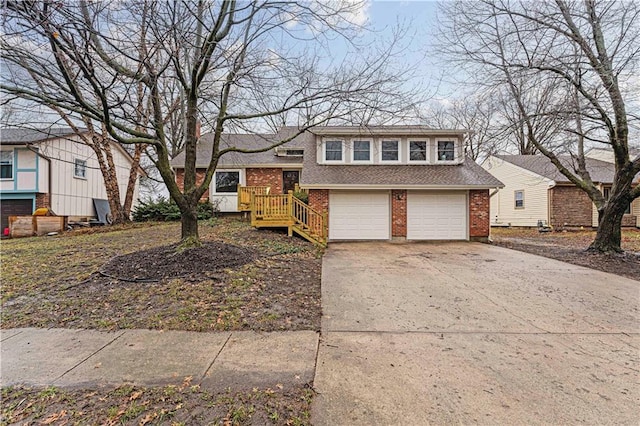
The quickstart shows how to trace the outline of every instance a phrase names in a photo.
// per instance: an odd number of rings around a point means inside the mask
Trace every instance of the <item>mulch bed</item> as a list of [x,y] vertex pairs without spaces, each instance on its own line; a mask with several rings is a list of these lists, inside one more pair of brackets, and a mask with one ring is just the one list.
[[244,265],[253,261],[258,257],[258,251],[220,242],[214,241],[212,242],[204,242],[201,246],[182,250],[178,250],[178,244],[158,247],[115,257],[106,263],[99,272],[106,277],[125,281],[157,281],[170,278],[182,278],[206,273],[225,268],[232,268]]

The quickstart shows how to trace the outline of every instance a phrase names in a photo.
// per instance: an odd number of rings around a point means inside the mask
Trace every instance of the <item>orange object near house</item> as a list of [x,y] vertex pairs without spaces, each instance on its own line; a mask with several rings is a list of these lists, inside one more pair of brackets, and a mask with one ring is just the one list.
[[39,208],[34,211],[33,216],[47,216],[51,215],[50,211],[48,208],[44,207],[43,208]]

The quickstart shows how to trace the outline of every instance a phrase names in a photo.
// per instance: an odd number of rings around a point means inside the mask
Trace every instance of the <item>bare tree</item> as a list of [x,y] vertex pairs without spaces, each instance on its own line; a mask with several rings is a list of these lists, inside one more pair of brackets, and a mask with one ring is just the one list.
[[436,104],[423,113],[423,120],[430,125],[440,128],[463,128],[473,131],[465,141],[465,153],[474,160],[485,157],[495,151],[501,129],[496,126],[496,107],[492,95],[476,94],[471,93],[445,104]]
[[[149,1],[60,3],[34,1],[6,2],[5,32],[2,37],[3,60],[23,74],[35,75],[47,83],[45,90],[34,91],[28,78],[24,85],[20,79],[5,80],[0,87],[5,94],[45,103],[104,125],[110,136],[125,144],[145,144],[153,148],[153,160],[182,216],[182,246],[199,244],[196,209],[198,202],[208,188],[220,157],[230,151],[249,152],[233,147],[221,148],[220,141],[224,129],[250,128],[264,124],[270,117],[293,113],[300,133],[313,126],[353,114],[358,110],[382,106],[371,103],[379,93],[402,94],[403,74],[388,70],[389,59],[394,53],[394,42],[369,52],[357,43],[364,28],[355,22],[362,5],[351,1],[325,3],[268,1],[246,2],[227,1],[217,2],[200,1],[153,2]],[[173,110],[182,110],[182,144],[185,156],[183,189],[178,186],[169,162],[173,152],[170,131],[179,125],[170,118]],[[203,182],[196,184],[196,149],[199,122],[213,133],[213,148]],[[140,88],[149,112],[149,124],[140,123],[136,113]],[[345,53],[334,55],[330,47],[342,45]],[[265,151],[288,141],[281,140],[259,149]]]
[[[606,252],[621,251],[621,224],[624,213],[632,200],[640,196],[640,187],[632,187],[633,180],[640,170],[640,157],[629,158],[629,126],[637,124],[638,113],[627,113],[627,105],[635,94],[630,90],[633,77],[638,76],[638,62],[640,50],[640,5],[634,2],[589,0],[568,2],[564,0],[529,2],[501,0],[480,0],[469,3],[462,1],[444,4],[446,53],[481,80],[502,87],[514,105],[514,115],[520,117],[528,141],[551,161],[568,180],[587,193],[599,211],[599,230],[589,250]],[[586,169],[584,153],[588,143],[610,146],[615,156],[615,175],[610,194],[606,200]],[[574,159],[573,167],[567,167],[558,157],[559,152],[569,150]],[[535,121],[548,117],[553,125],[537,126]],[[533,105],[525,100],[535,97]]]

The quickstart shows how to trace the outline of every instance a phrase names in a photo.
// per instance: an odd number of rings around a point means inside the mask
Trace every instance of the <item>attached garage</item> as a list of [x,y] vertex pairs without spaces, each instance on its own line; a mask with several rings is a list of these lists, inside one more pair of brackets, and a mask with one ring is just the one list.
[[364,192],[348,191],[343,192],[331,191],[329,195],[329,240],[390,240],[390,196],[388,191],[380,192],[368,191]]
[[9,226],[9,216],[27,216],[32,214],[34,209],[34,201],[31,199],[10,199],[6,200],[0,200],[1,220],[1,227],[0,231],[4,229]]
[[467,240],[467,192],[407,192],[407,239],[412,240]]

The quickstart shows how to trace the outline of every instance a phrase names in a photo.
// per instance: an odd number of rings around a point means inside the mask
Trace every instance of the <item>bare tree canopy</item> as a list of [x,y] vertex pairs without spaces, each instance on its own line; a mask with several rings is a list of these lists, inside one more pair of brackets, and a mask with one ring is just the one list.
[[[7,1],[2,39],[3,61],[7,72],[0,86],[5,96],[13,96],[55,107],[75,117],[91,120],[104,126],[109,135],[124,144],[143,144],[152,147],[152,157],[170,193],[182,211],[182,238],[185,245],[198,243],[196,205],[209,186],[220,156],[236,148],[220,148],[220,137],[223,132],[259,129],[279,121],[299,126],[301,132],[312,126],[343,118],[363,117],[384,119],[410,109],[403,88],[411,70],[394,68],[392,58],[401,52],[400,34],[393,40],[372,45],[357,44],[365,30],[360,19],[361,4],[348,0],[331,2],[231,1],[133,1],[57,2],[33,1]],[[214,147],[203,182],[196,184],[196,142],[200,123],[214,133]],[[185,153],[184,189],[178,187],[168,160],[176,153],[176,143]]]
[[[466,72],[479,86],[497,88],[505,95],[515,126],[521,126],[528,142],[544,155],[574,184],[587,193],[598,209],[599,221],[598,233],[590,249],[600,251],[620,251],[622,217],[631,200],[640,197],[640,187],[632,185],[635,177],[640,171],[640,157],[629,158],[629,133],[639,127],[639,115],[640,4],[632,1],[585,0],[581,1],[554,0],[544,1],[477,0],[472,2],[460,1],[443,3],[442,11],[444,15],[441,49]],[[606,200],[598,186],[593,182],[585,165],[585,152],[589,146],[604,146],[612,148],[615,159],[615,177],[609,196]],[[556,155],[568,151],[574,159],[574,167],[565,167]]]

